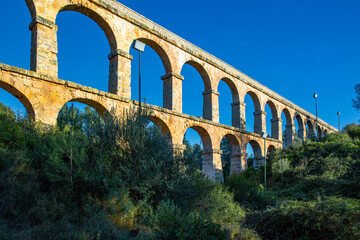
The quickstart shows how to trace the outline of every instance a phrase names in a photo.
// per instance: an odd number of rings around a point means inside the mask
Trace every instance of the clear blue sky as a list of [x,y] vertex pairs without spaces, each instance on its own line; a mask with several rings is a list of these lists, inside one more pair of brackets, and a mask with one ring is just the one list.
[[[314,93],[318,93],[318,116],[337,128],[337,111],[341,111],[341,125],[357,122],[360,116],[352,107],[351,99],[355,97],[354,85],[360,82],[360,2],[355,0],[331,1],[290,0],[214,1],[171,1],[125,0],[120,2],[176,34],[226,62],[303,108],[315,114]],[[107,91],[108,67],[109,63],[107,59],[110,49],[104,33],[93,21],[78,13],[70,12],[61,12],[57,18],[59,49],[59,77]],[[0,11],[0,62],[28,69],[30,65],[30,32],[27,28],[31,20],[24,0],[4,2]],[[143,55],[143,94],[150,103],[162,106],[162,84],[160,77],[164,72],[160,59],[148,46]],[[192,67],[186,65],[182,71],[184,78],[184,112],[197,116],[202,116],[202,98],[203,84],[201,78]],[[230,91],[226,84],[222,83],[219,88],[220,96],[220,122],[231,125],[230,105],[231,101]],[[134,56],[132,91],[133,99],[138,99],[137,84],[137,52],[129,51]],[[17,109],[22,109],[21,105],[4,91],[0,89],[0,101]],[[249,107],[247,118],[251,131],[251,101],[247,97],[246,102]]]

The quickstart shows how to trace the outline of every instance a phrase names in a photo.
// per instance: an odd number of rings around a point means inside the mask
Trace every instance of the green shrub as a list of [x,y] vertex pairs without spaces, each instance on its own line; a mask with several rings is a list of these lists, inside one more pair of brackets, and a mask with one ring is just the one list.
[[238,202],[246,208],[255,209],[263,209],[268,205],[272,203],[273,199],[271,192],[264,192],[263,185],[259,183],[259,179],[255,172],[254,173],[250,168],[249,172],[248,170],[239,174],[235,174],[225,179],[225,185],[230,189],[228,190],[234,193],[234,200]]
[[263,213],[259,214],[255,227],[258,233],[266,239],[354,239],[360,239],[360,200],[348,199],[336,197],[331,197],[323,200],[311,201],[306,202],[289,200],[276,207],[267,210]]
[[289,160],[286,158],[282,158],[276,161],[277,162],[272,163],[272,173],[275,175],[273,176],[278,176],[282,174],[286,171],[290,170],[291,168]]
[[231,239],[234,240],[261,240],[261,237],[253,230],[247,228],[241,227],[241,228],[234,230],[231,235]]
[[[30,120],[16,115],[7,108],[0,105],[0,203],[0,239],[20,238],[30,239],[128,239],[134,237],[148,238],[152,227],[162,229],[162,225],[152,225],[152,216],[155,208],[161,210],[159,202],[170,201],[177,205],[173,217],[183,225],[179,231],[190,239],[199,234],[199,239],[206,238],[223,239],[228,229],[241,224],[245,214],[238,204],[233,201],[233,195],[205,178],[191,163],[198,161],[198,157],[175,158],[170,146],[157,127],[149,125],[149,117],[145,114],[137,117],[137,112],[130,111],[122,118],[108,118],[104,120],[93,110],[87,108],[82,112],[73,107],[65,107],[61,110],[56,127],[43,126],[34,123]],[[186,235],[188,226],[192,227],[192,237]],[[157,211],[156,216],[160,219],[161,214]]]
[[180,209],[176,207],[173,203],[168,201],[166,202],[160,202],[160,203],[157,209],[154,213],[153,222],[153,233],[152,238],[155,239],[174,239],[172,240],[180,239],[184,240],[189,239],[193,240],[198,239],[200,240],[205,239],[226,239],[228,235],[228,232],[222,228],[220,224],[214,223],[197,212],[186,214],[182,213]]
[[[360,141],[355,132],[350,138],[346,133],[330,135],[318,142],[313,141],[299,142],[271,155],[271,164],[267,165],[267,192],[263,189],[264,167],[257,170],[251,167],[240,174],[226,177],[224,185],[216,184],[205,178],[198,169],[201,164],[202,155],[200,146],[195,146],[186,151],[183,158],[175,157],[168,142],[157,127],[149,125],[148,113],[138,116],[138,112],[130,111],[121,118],[108,118],[104,120],[93,110],[86,108],[84,113],[72,106],[61,109],[56,127],[42,126],[0,104],[0,239],[149,239],[260,239],[258,234],[250,229],[255,229],[266,239],[310,238],[315,239],[359,239],[360,157]],[[228,155],[224,160],[224,166],[229,167]],[[240,205],[248,210],[246,216]],[[228,149],[230,145],[222,148]]]
[[353,124],[346,125],[343,130],[345,132],[352,138],[354,139],[356,138],[360,138],[360,125],[356,124],[353,123]]
[[197,200],[197,207],[206,217],[210,219],[215,223],[217,223],[224,227],[239,227],[242,223],[245,217],[245,212],[238,203],[234,201],[234,195],[228,191],[221,185],[217,184],[212,190],[212,191],[207,194],[201,199]]

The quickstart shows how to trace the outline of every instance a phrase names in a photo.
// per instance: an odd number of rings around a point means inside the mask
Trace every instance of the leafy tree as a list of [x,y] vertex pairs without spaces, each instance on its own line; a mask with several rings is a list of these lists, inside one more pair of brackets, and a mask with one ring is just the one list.
[[223,174],[224,172],[224,178],[230,175],[231,159],[231,145],[227,138],[223,138],[220,145],[220,150],[222,150],[223,154],[221,155]]
[[184,138],[183,143],[186,147],[185,151],[184,152],[184,160],[186,163],[186,164],[195,169],[202,170],[202,149],[200,145],[198,144],[191,145],[189,141]]
[[94,134],[93,130],[94,132],[98,127],[102,127],[105,123],[101,116],[96,112],[96,110],[86,106],[83,111],[76,107],[72,103],[71,105],[65,104],[60,111],[58,115],[57,122],[58,127],[62,130],[67,126],[72,128],[74,130],[82,130],[85,134],[90,135],[88,134]]
[[347,133],[350,137],[354,139],[354,138],[358,138],[359,140],[360,136],[360,125],[358,125],[354,123],[350,124],[349,124],[344,127],[343,131]]
[[[103,120],[94,110],[86,107],[84,113],[71,106],[64,106],[59,115],[57,127],[44,127],[24,117],[16,115],[10,110],[0,104],[0,206],[0,239],[22,238],[27,239],[128,239],[134,237],[145,239],[157,234],[157,230],[164,226],[153,225],[154,216],[160,216],[157,210],[162,208],[160,202],[170,202],[182,213],[173,217],[184,223],[179,231],[187,235],[187,226],[192,226],[193,234],[191,238],[195,236],[208,236],[215,239],[223,238],[229,231],[232,225],[238,225],[244,217],[244,212],[233,200],[232,195],[224,189],[220,190],[217,186],[203,176],[194,166],[201,163],[201,147],[194,145],[191,154],[184,158],[174,157],[170,146],[157,127],[148,126],[150,117],[145,113],[139,116],[137,111],[130,111],[120,118],[107,118]],[[165,234],[170,233],[171,228],[165,230]],[[202,235],[196,235],[200,229]]]
[[358,111],[360,111],[360,84],[356,84],[354,88],[355,88],[355,91],[356,95],[355,99],[352,100],[353,103],[353,107]]

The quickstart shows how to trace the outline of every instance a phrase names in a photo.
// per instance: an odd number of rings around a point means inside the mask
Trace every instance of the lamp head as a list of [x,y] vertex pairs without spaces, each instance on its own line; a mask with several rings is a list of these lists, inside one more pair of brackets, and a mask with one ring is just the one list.
[[262,133],[262,138],[265,138],[265,140],[268,136],[269,135],[265,132]]
[[337,115],[340,116],[340,112],[337,112]]
[[317,94],[315,93],[314,92],[313,96],[316,100],[317,97]]
[[144,52],[145,46],[146,45],[142,42],[138,40],[135,40],[132,45],[132,48],[138,51],[143,52]]

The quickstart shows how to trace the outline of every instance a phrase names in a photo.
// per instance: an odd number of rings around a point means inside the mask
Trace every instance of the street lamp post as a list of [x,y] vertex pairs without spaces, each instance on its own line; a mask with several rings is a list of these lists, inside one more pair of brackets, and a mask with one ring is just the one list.
[[141,113],[141,53],[144,52],[145,46],[146,45],[142,42],[138,40],[135,40],[133,43],[132,48],[138,51],[139,53],[139,113]]
[[315,135],[316,135],[318,128],[318,120],[317,105],[317,95],[318,94],[314,93],[313,96],[315,100],[316,114],[316,120],[315,131]]
[[268,136],[268,135],[265,131],[264,133],[263,131],[262,136],[264,140],[264,191],[266,191],[266,159],[267,153],[266,144],[266,140]]
[[340,133],[340,112],[337,112],[338,118],[338,129]]

